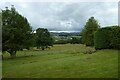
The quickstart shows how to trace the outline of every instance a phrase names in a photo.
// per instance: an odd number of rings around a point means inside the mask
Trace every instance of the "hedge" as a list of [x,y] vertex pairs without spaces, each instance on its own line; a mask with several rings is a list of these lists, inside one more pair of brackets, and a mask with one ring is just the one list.
[[113,48],[116,49],[120,49],[120,27],[118,26],[110,26],[112,27],[107,27],[98,29],[95,33],[94,36],[94,45],[96,49],[109,49]]
[[120,49],[120,27],[116,26],[118,27],[112,27],[112,34],[111,37],[112,35],[111,40],[110,46],[111,44],[112,48],[116,49]]

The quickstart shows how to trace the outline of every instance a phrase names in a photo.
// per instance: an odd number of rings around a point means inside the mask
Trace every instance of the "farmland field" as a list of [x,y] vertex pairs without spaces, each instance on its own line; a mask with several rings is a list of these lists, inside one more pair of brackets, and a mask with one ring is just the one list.
[[31,50],[18,51],[17,53],[17,57],[15,59],[11,59],[8,57],[10,57],[8,53],[4,53],[3,58],[4,56],[3,63],[3,70],[2,74],[3,78],[117,78],[118,76],[118,50],[112,50],[108,49],[104,50],[99,50],[92,54],[85,54],[83,53],[92,50],[94,50],[94,48],[87,47],[81,44],[65,44],[63,45],[55,45],[50,49],[45,50],[45,51],[33,49]]

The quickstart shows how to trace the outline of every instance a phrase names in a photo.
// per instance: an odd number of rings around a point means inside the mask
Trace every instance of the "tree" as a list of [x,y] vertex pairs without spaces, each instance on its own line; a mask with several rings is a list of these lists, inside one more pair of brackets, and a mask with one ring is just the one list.
[[94,32],[99,28],[100,28],[99,24],[98,24],[97,20],[94,19],[94,17],[90,17],[86,23],[85,27],[84,28],[81,33],[82,37],[82,42],[88,46],[94,46]]
[[47,29],[42,28],[38,28],[36,31],[36,37],[37,35],[36,40],[36,44],[37,48],[42,48],[43,51],[44,49],[50,47],[48,46],[53,46],[53,40],[50,34]]
[[16,52],[21,49],[25,47],[26,45],[27,47],[28,42],[29,42],[32,29],[29,24],[26,18],[19,14],[15,9],[13,5],[12,5],[11,9],[8,9],[8,7],[6,7],[6,10],[2,10],[2,51],[6,51],[9,52],[12,58],[16,57]]

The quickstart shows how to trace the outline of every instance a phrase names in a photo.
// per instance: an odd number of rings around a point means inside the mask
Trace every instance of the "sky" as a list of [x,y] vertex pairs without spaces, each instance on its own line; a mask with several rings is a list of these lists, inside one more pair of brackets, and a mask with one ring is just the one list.
[[1,9],[5,9],[6,6],[11,7],[11,5],[15,5],[14,6],[19,13],[28,19],[28,21],[34,30],[38,28],[46,28],[50,31],[52,32],[59,31],[66,31],[70,32],[75,31],[81,31],[85,25],[86,21],[92,16],[97,20],[101,27],[116,25],[118,25],[118,2],[2,2],[4,3],[0,3],[0,7]]

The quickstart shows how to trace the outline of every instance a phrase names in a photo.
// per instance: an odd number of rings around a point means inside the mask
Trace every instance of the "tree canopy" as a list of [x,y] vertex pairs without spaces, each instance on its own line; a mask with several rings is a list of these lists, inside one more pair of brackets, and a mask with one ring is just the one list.
[[47,29],[42,28],[38,28],[36,31],[36,36],[37,36],[36,40],[36,44],[37,48],[42,48],[43,51],[45,48],[48,48],[48,46],[52,46],[53,44],[53,40],[50,34]]
[[94,33],[99,27],[100,29],[100,26],[97,21],[94,17],[90,17],[86,23],[86,26],[85,24],[84,28],[81,33],[82,37],[82,42],[88,46],[94,46]]
[[6,10],[2,10],[2,47],[3,49],[2,50],[4,51],[8,51],[10,53],[11,57],[15,57],[16,53],[16,51],[17,51],[23,48],[28,44],[30,44],[27,42],[29,42],[32,29],[26,18],[21,15],[15,10],[14,6],[12,6],[11,9],[8,9],[8,7],[6,7]]

